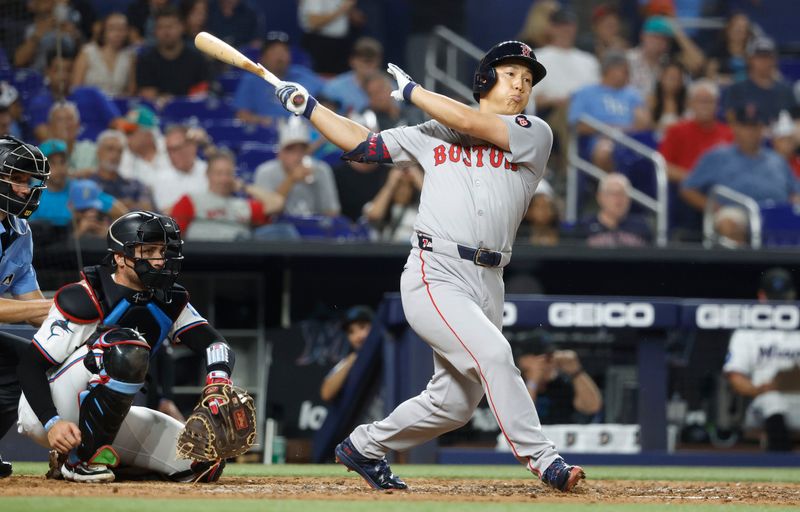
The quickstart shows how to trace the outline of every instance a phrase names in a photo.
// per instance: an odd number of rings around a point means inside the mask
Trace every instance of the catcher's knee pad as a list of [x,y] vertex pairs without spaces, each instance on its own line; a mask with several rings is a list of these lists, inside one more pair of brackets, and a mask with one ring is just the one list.
[[94,383],[91,389],[81,393],[81,403],[79,415],[79,426],[81,433],[81,443],[75,452],[81,461],[95,460],[104,447],[111,445],[119,430],[133,403],[135,395],[143,385],[149,364],[149,344],[133,329],[112,329],[100,335],[92,344],[93,349],[102,349],[100,358],[101,365],[97,364],[98,355],[91,349],[84,360],[85,366],[91,371],[99,376],[99,382]]

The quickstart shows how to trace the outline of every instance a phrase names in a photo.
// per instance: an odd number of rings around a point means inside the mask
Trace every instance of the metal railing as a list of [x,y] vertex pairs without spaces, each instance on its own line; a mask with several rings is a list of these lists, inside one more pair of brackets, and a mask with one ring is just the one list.
[[[433,31],[425,55],[425,68],[424,87],[429,90],[437,90],[437,85],[442,85],[451,91],[474,103],[471,86],[465,85],[457,78],[465,73],[458,66],[465,56],[478,61],[483,57],[484,51],[451,30],[443,26],[436,26]],[[444,57],[443,67],[441,67],[439,61],[442,56]],[[472,73],[472,67],[468,72]]]
[[761,248],[762,242],[762,226],[760,208],[757,202],[752,198],[723,185],[715,185],[709,192],[704,210],[703,223],[704,246],[708,248],[713,247],[717,241],[714,223],[714,216],[721,199],[728,203],[732,203],[746,211],[750,236],[750,246],[755,249]]
[[[590,116],[584,115],[579,120],[615,142],[630,149],[644,158],[652,162],[656,180],[656,195],[655,199],[637,189],[632,189],[630,193],[631,200],[651,211],[655,214],[656,224],[656,246],[663,247],[667,245],[668,215],[668,187],[666,162],[661,154],[657,151],[628,136],[621,131]],[[571,223],[576,222],[578,213],[578,173],[582,172],[599,181],[608,174],[605,171],[579,156],[577,148],[577,133],[573,128],[569,145],[567,173],[567,203],[566,220]]]

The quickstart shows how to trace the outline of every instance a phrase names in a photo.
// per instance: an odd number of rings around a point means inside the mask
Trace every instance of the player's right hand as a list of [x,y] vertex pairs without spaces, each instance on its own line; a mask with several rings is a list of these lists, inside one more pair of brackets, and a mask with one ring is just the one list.
[[51,447],[61,453],[66,454],[73,448],[77,447],[80,443],[81,439],[81,435],[79,427],[74,423],[64,420],[60,420],[55,422],[47,433],[48,441]]
[[[275,88],[275,93],[282,106],[288,111],[296,115],[302,115],[305,110],[309,96],[308,92],[300,83],[280,81]],[[303,101],[296,105],[293,99],[299,95]]]

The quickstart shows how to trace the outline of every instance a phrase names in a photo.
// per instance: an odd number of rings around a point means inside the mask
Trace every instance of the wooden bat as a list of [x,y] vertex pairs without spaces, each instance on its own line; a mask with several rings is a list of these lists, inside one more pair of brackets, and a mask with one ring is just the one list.
[[[220,39],[206,32],[199,32],[195,38],[195,46],[204,53],[216,59],[244,70],[254,74],[262,78],[269,83],[277,87],[281,80],[263,66],[255,63],[233,47]],[[291,103],[299,108],[306,100],[299,91],[291,95]]]

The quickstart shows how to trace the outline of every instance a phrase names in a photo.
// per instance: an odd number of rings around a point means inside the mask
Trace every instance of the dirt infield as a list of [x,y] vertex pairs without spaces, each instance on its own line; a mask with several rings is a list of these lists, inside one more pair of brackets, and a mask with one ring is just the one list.
[[573,493],[565,494],[547,488],[530,480],[505,480],[443,479],[407,480],[411,490],[388,493],[373,492],[359,479],[351,478],[223,477],[218,484],[210,485],[181,484],[158,482],[117,482],[109,484],[78,484],[29,476],[16,476],[0,481],[0,496],[37,496],[171,498],[277,499],[322,500],[393,500],[467,502],[524,502],[637,503],[708,503],[762,505],[783,505],[800,502],[800,485],[776,483],[697,482],[608,480],[581,482]]

